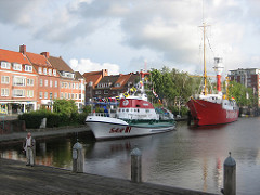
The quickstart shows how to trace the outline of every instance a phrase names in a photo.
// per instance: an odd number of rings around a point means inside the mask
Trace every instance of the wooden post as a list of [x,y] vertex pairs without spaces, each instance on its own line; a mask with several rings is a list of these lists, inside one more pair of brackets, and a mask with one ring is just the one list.
[[226,195],[235,195],[236,193],[236,161],[231,157],[231,153],[230,151],[230,156],[225,159],[224,164],[224,178],[223,182],[224,188],[222,191],[223,194]]
[[136,147],[132,150],[131,155],[131,181],[137,183],[143,182],[142,181],[142,154],[139,148]]
[[83,149],[82,145],[78,142],[73,146],[73,172],[82,173],[83,171],[83,164],[84,158]]

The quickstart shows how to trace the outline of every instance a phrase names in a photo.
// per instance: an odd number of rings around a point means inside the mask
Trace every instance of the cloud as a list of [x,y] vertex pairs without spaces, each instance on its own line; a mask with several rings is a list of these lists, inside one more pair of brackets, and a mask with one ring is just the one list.
[[111,75],[118,75],[119,73],[119,66],[115,64],[105,63],[101,64],[99,63],[91,62],[91,60],[86,58],[82,58],[79,60],[75,59],[71,59],[69,63],[71,68],[80,72],[81,74],[91,72],[89,71],[94,71],[104,69],[108,69],[108,74]]
[[[66,51],[69,59],[75,56],[78,60],[82,56],[86,56],[97,61],[111,61],[115,64],[124,64],[121,71],[126,71],[132,68],[137,69],[140,64],[142,68],[143,59],[147,59],[148,65],[153,64],[156,68],[167,61],[167,65],[183,69],[193,70],[192,66],[198,66],[202,60],[202,44],[201,39],[203,35],[202,30],[197,26],[203,23],[203,14],[206,22],[211,25],[206,33],[210,43],[207,52],[212,60],[215,55],[222,55],[227,67],[234,68],[240,64],[247,66],[257,65],[260,55],[257,51],[260,43],[260,2],[255,0],[212,0],[204,1],[204,15],[202,1],[198,0],[149,0],[145,1],[135,0],[130,1],[106,0],[29,0],[25,1],[19,0],[1,0],[0,5],[1,9],[0,18],[0,23],[26,29],[33,42],[40,41],[56,48],[71,47]],[[64,55],[62,50],[57,52]],[[84,63],[80,60],[79,64]]]

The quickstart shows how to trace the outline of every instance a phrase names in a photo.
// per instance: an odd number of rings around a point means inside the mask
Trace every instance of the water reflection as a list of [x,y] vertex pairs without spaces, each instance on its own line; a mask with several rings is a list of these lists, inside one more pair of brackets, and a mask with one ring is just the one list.
[[[260,135],[259,126],[260,118],[248,118],[246,119],[240,119],[236,122],[216,127],[197,128],[191,127],[187,127],[185,123],[179,123],[177,131],[170,132],[130,139],[99,142],[90,139],[83,133],[78,135],[73,134],[66,136],[53,139],[48,138],[37,140],[37,152],[36,163],[42,165],[59,167],[68,169],[72,169],[72,149],[78,137],[79,142],[83,144],[84,156],[85,160],[84,165],[84,172],[99,174],[111,177],[130,179],[131,150],[137,145],[142,152],[142,156],[143,180],[148,182],[181,187],[196,190],[215,193],[220,193],[220,188],[223,187],[223,163],[230,151],[237,162],[237,194],[259,194],[260,190],[259,184],[260,180],[259,176],[260,172],[260,144],[259,139]],[[0,145],[1,156],[5,158],[9,158],[26,161],[25,156],[22,152],[22,143]]]

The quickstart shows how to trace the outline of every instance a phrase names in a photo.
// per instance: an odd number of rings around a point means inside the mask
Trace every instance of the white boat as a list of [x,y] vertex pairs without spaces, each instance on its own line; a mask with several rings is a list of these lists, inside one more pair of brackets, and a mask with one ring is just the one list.
[[93,113],[93,114],[87,117],[86,121],[88,125],[92,131],[94,135],[96,140],[108,139],[125,138],[144,135],[159,133],[170,131],[175,129],[175,123],[173,115],[166,109],[163,110],[167,111],[163,114],[159,114],[151,103],[147,101],[147,96],[143,93],[136,95],[131,95],[127,97],[120,100],[119,106],[116,113],[113,117],[108,114],[97,114]]

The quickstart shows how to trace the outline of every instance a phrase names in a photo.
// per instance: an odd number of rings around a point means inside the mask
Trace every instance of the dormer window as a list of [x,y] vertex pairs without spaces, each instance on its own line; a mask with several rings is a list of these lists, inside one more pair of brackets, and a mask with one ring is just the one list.
[[28,65],[25,65],[25,71],[32,72],[32,66]]
[[47,75],[47,68],[43,68],[43,74],[46,75]]
[[38,69],[38,73],[41,74],[42,74],[42,68],[40,66]]
[[1,68],[8,69],[12,68],[11,67],[11,63],[7,62],[1,62]]
[[52,69],[49,69],[49,75],[52,76]]
[[13,65],[13,69],[16,70],[22,71],[22,64],[20,64],[14,63]]
[[115,86],[116,87],[120,87],[120,83],[116,83]]

